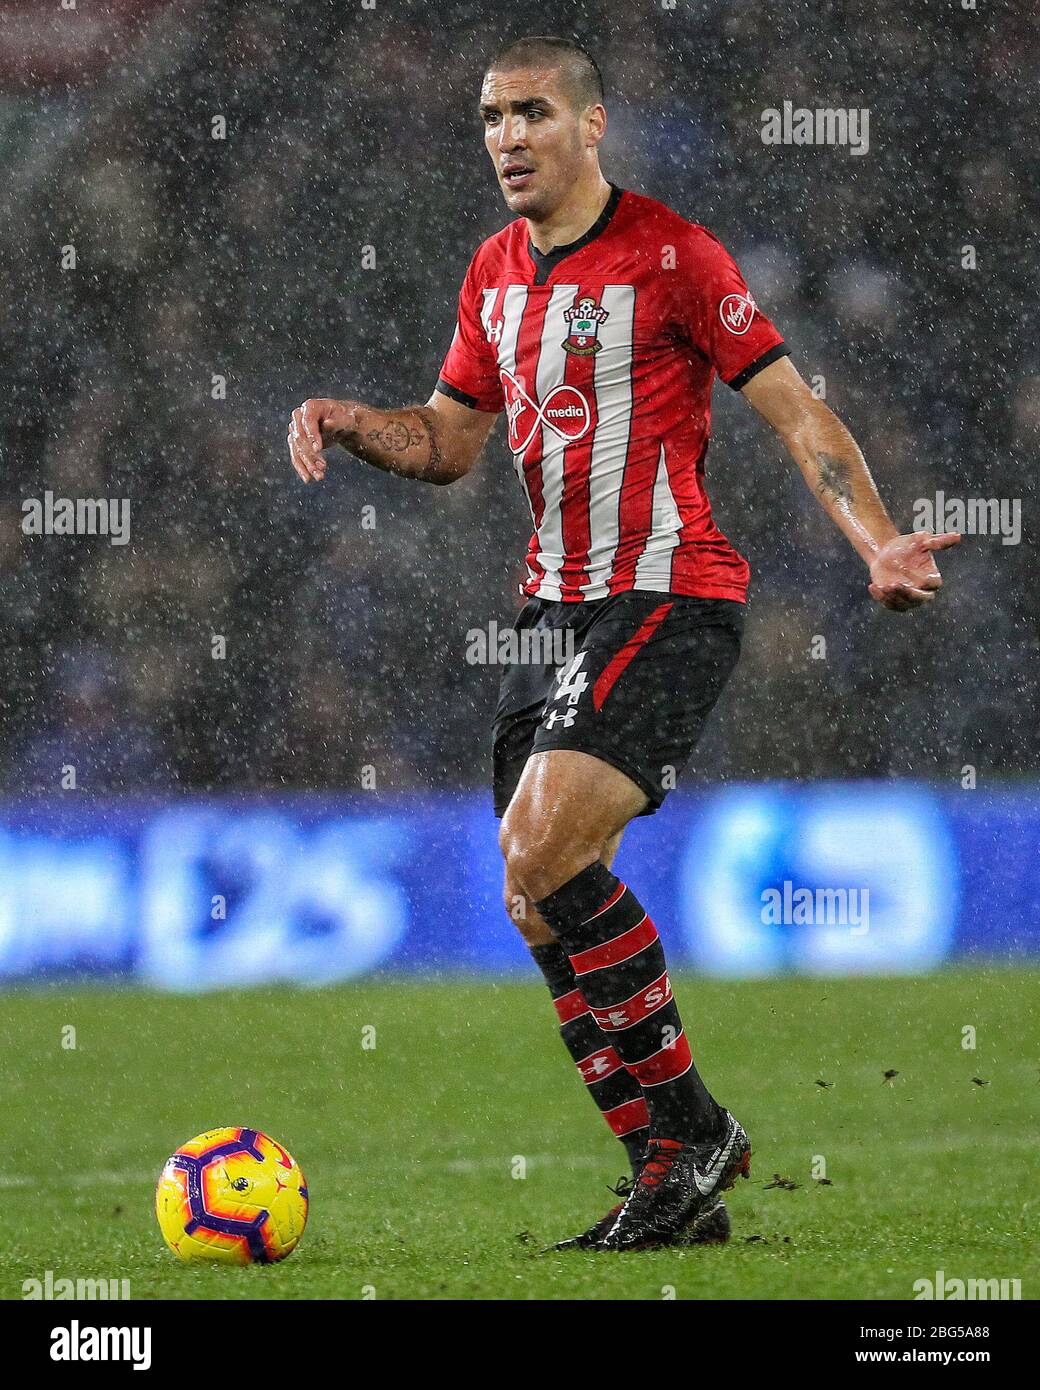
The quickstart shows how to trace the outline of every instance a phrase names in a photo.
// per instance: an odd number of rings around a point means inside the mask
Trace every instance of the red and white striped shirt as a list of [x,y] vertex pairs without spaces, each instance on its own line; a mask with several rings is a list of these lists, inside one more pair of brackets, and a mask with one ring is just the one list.
[[711,389],[716,373],[735,390],[788,350],[776,329],[756,305],[733,259],[712,233],[646,196],[614,188],[602,215],[580,240],[544,255],[530,244],[525,219],[517,219],[478,247],[460,291],[457,328],[441,370],[437,389],[471,408],[507,414],[509,445],[534,523],[523,593],[548,600],[578,602],[633,589],[744,601],[750,568],[714,523],[704,485],[704,463],[710,432]]

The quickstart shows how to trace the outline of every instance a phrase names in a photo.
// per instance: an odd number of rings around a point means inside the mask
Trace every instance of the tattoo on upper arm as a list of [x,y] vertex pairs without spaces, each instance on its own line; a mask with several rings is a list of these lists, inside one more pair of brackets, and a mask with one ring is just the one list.
[[854,491],[847,461],[820,451],[817,455],[817,492],[822,495],[829,495],[842,506],[847,506],[854,500]]

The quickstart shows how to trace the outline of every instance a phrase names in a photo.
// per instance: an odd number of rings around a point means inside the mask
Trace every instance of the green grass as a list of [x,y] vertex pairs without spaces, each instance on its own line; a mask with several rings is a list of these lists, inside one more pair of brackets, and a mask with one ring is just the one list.
[[[604,1211],[624,1157],[587,1098],[557,1037],[549,999],[539,983],[372,984],[310,992],[239,992],[188,998],[137,992],[38,991],[0,996],[0,1093],[2,1097],[4,1246],[0,1256],[0,1298],[20,1298],[26,1277],[129,1278],[133,1298],[359,1298],[370,1285],[378,1298],[661,1298],[670,1285],[678,1298],[909,1298],[919,1277],[1019,1277],[1024,1299],[1040,1293],[1035,1172],[1040,1072],[1039,972],[1004,969],[952,971],[917,980],[721,982],[682,977],[676,990],[702,1073],[752,1134],[753,1176],[730,1195],[735,1234],[728,1247],[627,1255],[538,1253]],[[181,1267],[163,1246],[152,1213],[153,1184],[167,1153],[197,1131],[243,1123],[269,1131],[301,1161],[312,1191],[311,1221],[299,1250],[280,1267]],[[831,1187],[812,1180],[813,1155],[823,1155]],[[795,1191],[765,1187],[775,1172],[800,1184]],[[964,1025],[977,1028],[977,1051],[960,1046]],[[61,1029],[75,1026],[77,1049],[62,1050]],[[377,1028],[375,1051],[360,1046],[365,1024]],[[526,1179],[513,1178],[514,1156],[526,1157]]]

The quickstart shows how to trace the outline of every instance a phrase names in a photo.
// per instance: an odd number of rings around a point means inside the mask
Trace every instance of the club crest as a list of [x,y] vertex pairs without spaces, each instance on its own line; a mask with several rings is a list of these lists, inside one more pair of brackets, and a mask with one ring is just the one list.
[[563,317],[569,328],[568,335],[561,345],[568,353],[579,356],[592,356],[600,350],[602,345],[598,338],[599,327],[609,316],[609,311],[604,310],[590,294],[578,297],[573,305],[564,312]]

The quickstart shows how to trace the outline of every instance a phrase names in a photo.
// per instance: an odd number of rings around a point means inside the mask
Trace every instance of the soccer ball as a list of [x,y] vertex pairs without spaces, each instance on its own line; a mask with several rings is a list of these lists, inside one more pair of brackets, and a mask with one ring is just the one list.
[[255,1129],[229,1127],[208,1131],[180,1146],[164,1165],[156,1190],[156,1215],[164,1240],[182,1261],[214,1261],[241,1264],[279,1262],[294,1250],[303,1232],[308,1215],[308,1191],[302,1171],[288,1153],[270,1137]]

